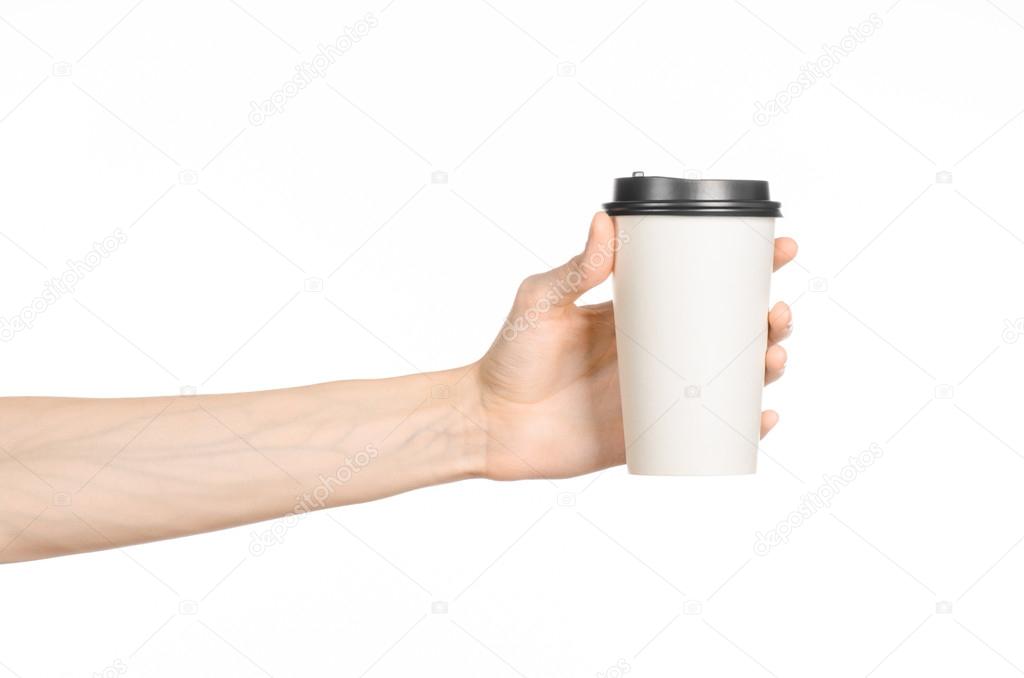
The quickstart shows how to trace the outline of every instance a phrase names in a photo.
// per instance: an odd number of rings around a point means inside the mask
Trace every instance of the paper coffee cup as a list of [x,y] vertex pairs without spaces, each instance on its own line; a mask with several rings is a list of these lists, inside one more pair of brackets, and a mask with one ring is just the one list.
[[627,463],[630,473],[653,475],[729,475],[754,473],[756,469],[767,336],[767,316],[774,247],[774,219],[780,216],[779,203],[770,201],[768,182],[744,180],[693,180],[637,174],[615,180],[614,200],[603,206],[616,223],[617,247],[613,279],[616,334]]

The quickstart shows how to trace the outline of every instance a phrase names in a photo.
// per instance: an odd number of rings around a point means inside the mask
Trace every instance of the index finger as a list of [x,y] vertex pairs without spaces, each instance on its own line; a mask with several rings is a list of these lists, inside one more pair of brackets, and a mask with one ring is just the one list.
[[774,245],[774,270],[777,270],[794,259],[798,250],[797,242],[791,238],[785,237],[780,237],[775,240]]

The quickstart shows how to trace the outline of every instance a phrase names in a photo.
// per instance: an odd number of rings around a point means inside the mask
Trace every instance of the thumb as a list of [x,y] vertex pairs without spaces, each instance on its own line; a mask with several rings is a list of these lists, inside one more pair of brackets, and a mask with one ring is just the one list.
[[532,276],[526,279],[520,289],[520,296],[531,302],[546,298],[552,306],[567,306],[572,304],[583,294],[607,279],[613,269],[615,252],[618,248],[613,221],[605,212],[598,212],[593,217],[584,251],[562,265],[544,273]]

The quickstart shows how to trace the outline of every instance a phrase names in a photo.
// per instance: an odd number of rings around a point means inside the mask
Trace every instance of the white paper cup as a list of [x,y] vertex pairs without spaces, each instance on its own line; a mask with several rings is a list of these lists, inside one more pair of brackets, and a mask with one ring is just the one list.
[[769,200],[766,182],[689,180],[636,175],[616,181],[616,200],[606,205],[616,224],[618,243],[613,280],[616,333],[627,462],[630,473],[652,475],[729,475],[754,473],[756,469],[767,336],[767,315],[774,246],[774,221],[779,205]]

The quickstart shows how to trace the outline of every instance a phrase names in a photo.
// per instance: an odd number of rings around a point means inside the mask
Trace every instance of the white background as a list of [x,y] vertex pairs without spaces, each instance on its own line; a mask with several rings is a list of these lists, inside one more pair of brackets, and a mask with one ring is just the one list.
[[[103,2],[0,2],[0,315],[14,316],[97,241],[121,228],[128,240],[0,350],[3,394],[111,396],[235,391],[444,368],[474,361],[495,337],[520,278],[561,262],[582,247],[590,214],[609,198],[612,178],[640,169],[655,174],[769,179],[785,214],[777,229],[801,242],[799,261],[776,276],[772,296],[792,302],[796,318],[786,378],[765,393],[783,419],[765,442],[758,475],[731,479],[631,478],[621,469],[561,482],[466,482],[308,516],[258,558],[250,554],[251,535],[273,524],[0,569],[0,676],[167,675],[572,676],[758,675],[793,676],[1012,675],[1023,672],[1024,440],[1021,407],[1024,225],[1020,215],[1024,37],[1024,6],[1011,0],[757,4],[732,2],[300,2]],[[250,102],[271,96],[316,50],[369,13],[378,24],[320,78],[258,127],[249,123]],[[753,551],[757,533],[773,529],[854,456],[875,443],[883,455],[765,556]],[[763,126],[754,122],[755,102],[769,101],[873,12],[883,25]],[[305,290],[318,277],[325,291]]]

